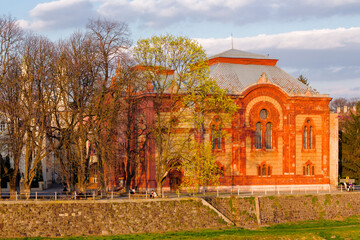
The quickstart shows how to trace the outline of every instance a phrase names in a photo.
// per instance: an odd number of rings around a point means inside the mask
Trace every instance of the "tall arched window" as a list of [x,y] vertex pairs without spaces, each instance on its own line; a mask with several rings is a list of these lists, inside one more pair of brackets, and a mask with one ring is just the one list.
[[310,126],[309,130],[309,134],[308,143],[309,141],[308,145],[309,143],[309,149],[313,149],[312,140],[312,126]]
[[222,134],[221,121],[218,119],[220,118],[215,118],[214,122],[211,125],[211,141],[212,149],[215,150],[220,150],[223,148],[224,140]]
[[211,132],[211,137],[212,149],[215,149],[216,145],[216,134],[215,125],[212,125]]
[[219,127],[217,133],[217,148],[220,149],[221,149],[221,127]]
[[254,143],[255,149],[261,149],[265,146],[265,149],[272,149],[272,133],[273,127],[271,122],[268,122],[269,113],[266,109],[262,109],[259,113],[260,118],[256,125],[254,136]]
[[255,136],[255,148],[257,149],[261,149],[262,147],[262,125],[259,121],[256,125]]
[[305,122],[303,130],[303,149],[314,149],[313,138],[313,128],[312,123],[310,119],[307,119]]
[[307,149],[308,144],[307,143],[308,137],[307,126],[304,127],[303,136],[303,148],[306,149]]
[[271,123],[267,123],[266,125],[265,136],[265,148],[268,149],[272,149],[272,125]]

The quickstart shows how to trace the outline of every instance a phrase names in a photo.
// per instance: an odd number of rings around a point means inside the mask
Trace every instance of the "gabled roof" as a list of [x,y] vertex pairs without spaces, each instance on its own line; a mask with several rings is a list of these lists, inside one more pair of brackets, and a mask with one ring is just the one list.
[[276,65],[277,59],[272,59],[264,55],[255,54],[234,49],[232,49],[213,56],[209,58],[210,72],[211,77],[215,78],[222,89],[227,89],[229,93],[236,94],[240,94],[249,86],[257,83],[262,74],[265,73],[270,82],[277,85],[290,95],[303,95],[307,94],[314,95],[318,93],[313,90],[277,66]]

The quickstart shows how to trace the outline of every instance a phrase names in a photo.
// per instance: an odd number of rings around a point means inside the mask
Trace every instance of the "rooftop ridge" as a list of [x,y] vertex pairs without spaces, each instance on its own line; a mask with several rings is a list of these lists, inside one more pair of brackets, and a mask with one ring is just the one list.
[[209,57],[209,59],[212,59],[220,57],[225,58],[240,58],[259,59],[269,59],[269,56],[262,55],[249,52],[243,51],[236,49],[231,49],[223,52]]

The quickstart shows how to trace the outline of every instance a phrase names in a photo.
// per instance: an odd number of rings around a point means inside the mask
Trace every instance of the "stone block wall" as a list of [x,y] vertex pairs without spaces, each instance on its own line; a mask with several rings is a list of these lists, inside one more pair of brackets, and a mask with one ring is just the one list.
[[227,197],[229,198],[216,198],[212,199],[211,204],[222,213],[238,226],[248,227],[257,224],[257,219],[255,209],[255,197],[245,198]]
[[7,237],[31,237],[40,236],[44,237],[57,236],[99,235],[118,234],[126,234],[152,232],[190,230],[202,228],[219,228],[227,225],[214,211],[207,207],[197,200],[164,200],[160,199],[158,200],[87,201],[84,201],[22,202],[0,202],[0,238]]
[[[233,220],[236,225],[245,227],[257,224],[257,219],[263,225],[301,221],[326,219],[327,220],[340,220],[355,215],[360,215],[360,193],[350,193],[346,192],[341,194],[328,194],[306,195],[274,196],[268,196],[258,197],[258,206],[256,206],[256,202],[254,198],[244,198],[230,197],[218,198],[215,203],[216,208],[220,210],[223,209],[224,215]],[[256,213],[256,208],[260,209],[257,215]]]
[[360,215],[360,193],[345,193],[343,194],[309,195],[299,196],[264,197],[259,198],[261,224],[267,224],[282,223],[300,221],[325,219],[329,220],[346,218],[355,215]]
[[[214,211],[208,207],[203,205],[199,199],[185,199],[181,200],[175,199],[150,200],[78,201],[62,201],[14,202],[6,201],[0,202],[0,238],[29,237],[41,236],[45,237],[91,235],[108,235],[191,230],[209,228],[219,228],[227,226],[223,219]],[[256,226],[259,222],[263,225],[300,221],[326,219],[331,220],[338,220],[355,215],[360,215],[360,193],[346,193],[339,194],[298,195],[286,196],[247,197],[243,198],[235,197],[222,197],[212,199],[211,204],[224,215],[231,220],[238,226],[245,227]]]

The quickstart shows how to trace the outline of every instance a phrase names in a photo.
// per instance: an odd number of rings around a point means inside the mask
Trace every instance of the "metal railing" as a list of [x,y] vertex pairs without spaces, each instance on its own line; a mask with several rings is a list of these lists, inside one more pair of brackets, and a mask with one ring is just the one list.
[[[216,197],[237,196],[241,197],[275,195],[290,195],[313,194],[317,194],[330,193],[335,191],[338,192],[348,192],[343,186],[339,185],[337,189],[331,189],[330,186],[298,186],[294,185],[286,188],[276,187],[254,186],[249,189],[244,190],[240,188],[234,187],[230,189],[224,190],[217,188],[210,191],[208,190],[196,193],[197,194],[191,194],[185,191],[179,191],[175,193],[165,192],[159,194],[158,198],[173,198],[196,197]],[[33,200],[37,201],[44,200],[92,200],[105,199],[112,200],[116,199],[120,200],[131,199],[150,199],[151,191],[137,192],[135,194],[112,191],[102,195],[94,191],[85,193],[86,194],[57,192],[47,192],[42,191],[38,192],[32,192],[29,196],[17,193],[16,194],[13,200],[17,201],[24,200]],[[10,192],[2,192],[0,198],[4,200],[10,200]],[[360,185],[355,185],[351,191],[360,191]]]

